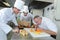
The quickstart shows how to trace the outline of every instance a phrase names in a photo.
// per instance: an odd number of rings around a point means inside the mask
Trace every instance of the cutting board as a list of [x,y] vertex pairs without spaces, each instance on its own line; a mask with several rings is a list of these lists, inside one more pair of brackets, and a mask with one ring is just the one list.
[[[37,37],[49,37],[51,36],[47,33],[43,32],[37,35],[32,32],[30,32],[30,29],[32,28],[24,28],[24,30],[26,30],[31,36],[36,38]],[[33,27],[33,29],[34,29],[34,28]]]

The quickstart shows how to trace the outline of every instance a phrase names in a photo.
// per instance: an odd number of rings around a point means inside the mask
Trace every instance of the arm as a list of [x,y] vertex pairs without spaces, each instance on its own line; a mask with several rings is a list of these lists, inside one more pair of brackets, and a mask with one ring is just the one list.
[[36,26],[35,31],[36,29],[40,29],[40,30],[47,33],[51,35],[56,35],[57,33],[53,31],[44,29],[37,27]]
[[49,30],[45,30],[43,29],[41,30],[51,35],[56,35],[57,33],[53,31]]
[[0,39],[3,40],[7,40],[7,37],[4,31],[0,28]]
[[46,19],[49,21],[45,21],[46,27],[47,25],[48,30],[42,30],[52,35],[57,35],[57,28],[55,24],[49,19]]
[[57,35],[57,28],[55,24],[51,21],[50,20],[45,22],[44,22],[47,28],[48,29],[44,29],[36,26],[37,28],[51,35]]
[[[7,10],[5,9],[1,9],[0,12],[0,22],[5,23],[7,23],[6,16],[6,14],[5,14]],[[3,11],[4,11],[4,12],[3,13]]]
[[50,34],[53,35],[57,35],[57,33],[50,30],[44,30],[45,32]]
[[5,14],[0,14],[1,18],[0,16],[0,22],[5,23],[7,22],[4,20],[6,20],[5,16],[6,18]]

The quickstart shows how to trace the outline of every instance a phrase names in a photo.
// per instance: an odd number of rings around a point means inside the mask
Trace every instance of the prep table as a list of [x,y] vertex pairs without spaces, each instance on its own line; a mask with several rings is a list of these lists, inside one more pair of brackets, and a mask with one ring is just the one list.
[[14,33],[11,39],[12,40],[55,40],[55,39],[49,36],[50,37],[46,37],[36,38],[31,37],[30,33],[28,36],[23,36],[18,33],[19,34],[15,33]]
[[[32,36],[28,31],[29,34],[27,36],[23,36],[19,33],[13,33],[11,40],[55,40],[55,39],[51,37],[47,34],[47,36],[43,37],[44,36],[38,37],[34,38],[36,37],[32,37]],[[25,27],[24,30],[27,30]]]
[[33,28],[24,28],[24,30],[26,30],[32,37],[36,38],[40,37],[38,38],[43,37],[49,37],[50,35],[44,32],[43,32],[39,34],[35,34],[34,32],[30,32],[30,29],[35,29]]

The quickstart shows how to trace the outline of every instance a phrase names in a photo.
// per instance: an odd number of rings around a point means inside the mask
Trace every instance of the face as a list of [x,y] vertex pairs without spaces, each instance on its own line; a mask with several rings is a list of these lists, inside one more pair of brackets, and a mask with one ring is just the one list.
[[42,21],[43,20],[39,18],[35,18],[34,21],[37,25],[40,25]]
[[13,10],[15,14],[17,14],[21,11],[20,10],[14,7]]
[[24,11],[24,16],[27,16],[28,14],[29,13],[25,13]]

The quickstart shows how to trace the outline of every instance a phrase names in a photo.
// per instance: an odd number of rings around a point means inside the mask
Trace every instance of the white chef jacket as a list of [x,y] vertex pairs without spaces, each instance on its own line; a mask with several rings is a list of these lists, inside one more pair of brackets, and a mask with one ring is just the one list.
[[1,23],[0,21],[0,29],[1,29],[6,33],[4,34],[8,34],[12,29],[10,26],[5,23]]
[[14,15],[12,8],[4,8],[0,10],[0,22],[7,23],[9,22],[7,21],[12,21],[17,27],[18,25],[15,17],[15,13]]
[[27,14],[27,16],[24,16],[24,13],[21,13],[20,18],[20,20],[29,21],[31,21],[32,18],[32,21],[34,16],[30,13]]
[[7,36],[4,31],[0,28],[0,40],[7,40]]
[[41,28],[46,30],[50,30],[56,32],[57,34],[57,28],[55,24],[48,18],[44,17],[42,17],[42,23],[38,26]]

